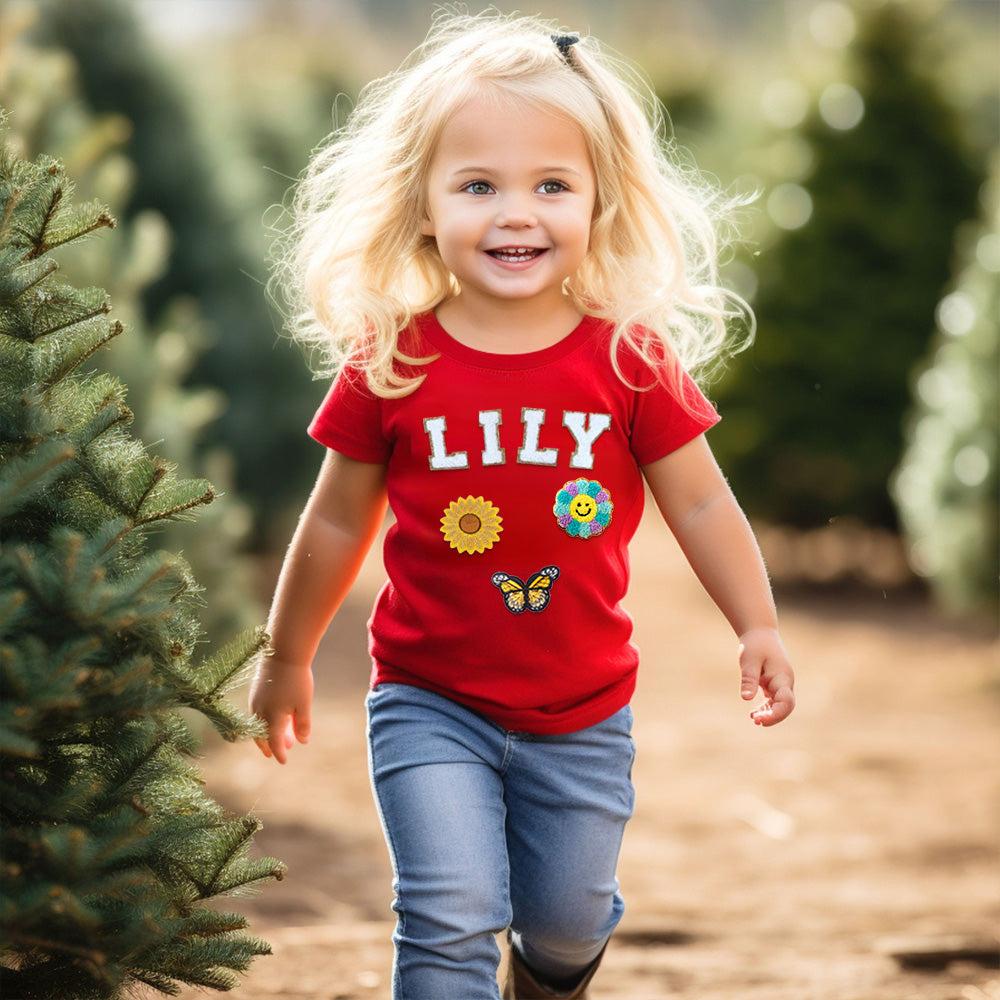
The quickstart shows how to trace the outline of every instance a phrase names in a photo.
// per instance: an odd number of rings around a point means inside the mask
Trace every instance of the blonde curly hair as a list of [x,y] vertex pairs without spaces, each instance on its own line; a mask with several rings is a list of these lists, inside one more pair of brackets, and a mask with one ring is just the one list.
[[457,282],[443,263],[433,238],[420,234],[426,203],[425,181],[443,124],[470,98],[489,91],[577,123],[585,135],[597,182],[588,253],[563,287],[580,313],[609,319],[615,331],[609,360],[621,379],[620,348],[627,344],[670,384],[679,387],[682,368],[700,376],[748,342],[753,332],[753,313],[740,297],[718,285],[719,233],[734,203],[680,158],[665,134],[665,116],[649,85],[624,62],[603,52],[595,40],[584,36],[564,54],[553,41],[554,25],[539,18],[503,15],[494,10],[475,16],[444,10],[437,14],[427,37],[397,71],[366,86],[348,120],[320,146],[296,187],[289,224],[276,252],[272,285],[285,300],[288,332],[311,351],[317,375],[330,376],[348,356],[362,357],[368,385],[375,394],[388,398],[409,393],[423,380],[418,367],[434,359],[403,356],[397,338],[413,318],[459,293]]

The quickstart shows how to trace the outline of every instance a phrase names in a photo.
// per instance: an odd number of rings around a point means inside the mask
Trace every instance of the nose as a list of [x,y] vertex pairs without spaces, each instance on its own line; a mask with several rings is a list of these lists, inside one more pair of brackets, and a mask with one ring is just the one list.
[[537,218],[530,203],[530,197],[517,193],[507,193],[499,203],[495,222],[498,228],[508,229],[517,229],[532,228],[538,224]]

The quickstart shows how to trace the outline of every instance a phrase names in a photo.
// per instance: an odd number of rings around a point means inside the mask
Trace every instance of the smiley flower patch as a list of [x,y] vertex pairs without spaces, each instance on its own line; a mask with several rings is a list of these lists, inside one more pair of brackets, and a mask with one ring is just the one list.
[[614,506],[609,493],[598,481],[581,478],[564,484],[557,494],[553,512],[560,526],[571,536],[585,539],[601,535],[611,521]]

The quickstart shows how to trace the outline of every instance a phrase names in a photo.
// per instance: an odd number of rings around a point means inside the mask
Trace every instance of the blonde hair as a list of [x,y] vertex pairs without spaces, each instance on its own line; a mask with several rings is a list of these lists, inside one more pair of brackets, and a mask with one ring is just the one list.
[[[403,356],[397,338],[416,315],[432,309],[459,291],[432,238],[421,234],[420,224],[425,215],[425,179],[443,126],[470,97],[490,91],[579,124],[586,140],[597,180],[588,253],[564,287],[579,312],[608,319],[615,326],[610,361],[621,379],[620,347],[629,345],[652,369],[666,373],[666,383],[680,387],[680,367],[700,375],[752,337],[754,316],[746,303],[718,283],[718,224],[731,206],[707,180],[680,160],[664,135],[664,114],[649,85],[624,63],[603,53],[593,39],[584,36],[563,55],[552,39],[553,24],[536,18],[503,15],[494,10],[476,16],[440,11],[426,39],[395,72],[366,86],[347,122],[320,146],[298,185],[273,280],[287,298],[289,333],[313,352],[316,374],[332,375],[348,355],[363,356],[369,389],[384,398],[410,393],[423,378],[413,368],[434,359]],[[730,333],[733,318],[743,337]]]

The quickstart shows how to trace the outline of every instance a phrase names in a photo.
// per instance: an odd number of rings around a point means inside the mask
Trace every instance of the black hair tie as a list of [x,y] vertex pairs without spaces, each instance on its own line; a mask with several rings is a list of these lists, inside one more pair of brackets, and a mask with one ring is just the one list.
[[557,47],[567,64],[572,65],[570,50],[571,46],[579,42],[580,39],[578,35],[553,35],[550,36]]

